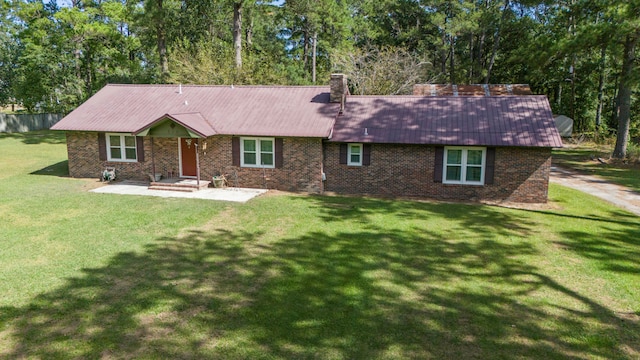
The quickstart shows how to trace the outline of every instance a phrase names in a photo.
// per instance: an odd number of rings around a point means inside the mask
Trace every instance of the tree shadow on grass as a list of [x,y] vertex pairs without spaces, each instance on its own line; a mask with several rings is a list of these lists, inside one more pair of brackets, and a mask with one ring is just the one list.
[[[363,230],[344,230],[331,234],[315,230],[296,237],[283,236],[275,241],[262,241],[264,234],[219,229],[209,232],[193,231],[179,238],[159,238],[142,252],[117,254],[105,267],[83,270],[82,276],[69,279],[65,286],[35,298],[28,306],[0,308],[0,343],[8,344],[0,353],[3,358],[218,358],[235,359],[258,358],[559,358],[626,357],[620,349],[639,354],[640,342],[627,334],[640,334],[639,322],[625,320],[608,309],[545,276],[536,266],[524,261],[522,256],[537,254],[535,248],[527,242],[500,242],[486,235],[496,228],[482,216],[465,218],[452,209],[444,208],[440,214],[434,204],[408,204],[404,207],[387,204],[400,216],[456,215],[463,225],[479,230],[475,238],[452,241],[424,226],[418,231],[394,231],[370,224]],[[578,307],[525,301],[542,292],[552,292],[564,300],[578,303]],[[517,235],[530,230],[521,221],[519,227],[505,227],[505,234]],[[504,214],[506,224],[517,223],[517,217]],[[362,216],[363,209],[349,216]]]
[[316,196],[311,196],[303,198],[297,198],[302,201],[312,201],[316,207],[322,209],[321,214],[322,219],[327,222],[338,222],[347,220],[377,226],[375,218],[380,215],[393,214],[399,218],[404,218],[422,220],[426,222],[436,219],[444,219],[457,222],[463,228],[473,230],[478,234],[492,237],[498,235],[507,235],[515,233],[525,236],[529,234],[530,230],[534,224],[530,221],[520,217],[516,217],[492,207],[480,204],[470,204],[390,200],[374,198],[359,198],[354,202],[354,198],[344,197]]
[[25,144],[66,144],[66,137],[64,132],[60,131],[43,130],[39,130],[35,131],[20,133],[0,133],[0,140],[7,138],[17,139],[21,141]]
[[579,221],[583,220],[597,222],[614,224],[635,226],[640,223],[640,218],[632,213],[621,211],[609,211],[607,216],[591,215],[586,216],[567,213],[560,213],[552,211],[528,210],[524,210],[522,211],[541,214],[547,216],[559,217],[566,218],[566,221]]
[[32,175],[41,175],[61,177],[68,177],[69,175],[68,160],[64,160],[41,169],[30,173]]
[[579,216],[546,211],[538,211],[531,210],[527,212],[535,212],[546,216],[566,218],[566,221],[576,221],[587,220],[603,224],[594,230],[568,230],[560,232],[561,240],[555,242],[562,249],[574,252],[586,258],[598,261],[602,268],[611,271],[632,274],[640,274],[640,218],[632,214],[618,210],[610,211],[606,217],[598,216]]
[[587,231],[567,231],[562,233],[564,241],[560,242],[568,249],[588,258],[599,261],[601,267],[607,270],[615,272],[632,274],[636,275],[640,274],[640,222],[636,228],[615,229],[607,227],[603,227],[604,237],[602,232],[598,233],[594,233]]

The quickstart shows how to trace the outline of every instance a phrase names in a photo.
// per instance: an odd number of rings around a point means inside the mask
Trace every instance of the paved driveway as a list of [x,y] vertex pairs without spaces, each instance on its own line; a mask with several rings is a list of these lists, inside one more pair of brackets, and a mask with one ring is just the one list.
[[551,172],[550,181],[564,186],[576,189],[603,199],[617,206],[625,209],[639,216],[640,216],[640,193],[620,185],[610,183],[599,177],[583,174],[574,171],[566,168],[556,166],[552,166]]

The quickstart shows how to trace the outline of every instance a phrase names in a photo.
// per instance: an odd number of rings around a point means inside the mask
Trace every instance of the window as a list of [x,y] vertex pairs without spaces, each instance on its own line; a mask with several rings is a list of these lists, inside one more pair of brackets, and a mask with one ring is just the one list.
[[485,168],[486,148],[451,147],[446,147],[444,155],[443,183],[456,184],[471,184],[480,185],[484,184]]
[[107,134],[106,138],[107,142],[106,144],[107,148],[107,161],[130,162],[137,162],[137,145],[135,136],[120,134]]
[[363,148],[362,144],[348,144],[347,165],[354,166],[362,166],[362,160]]
[[369,166],[371,162],[372,144],[364,143],[340,143],[339,146],[339,164],[351,166]]
[[274,155],[275,151],[274,146],[275,142],[273,138],[241,138],[240,144],[241,162],[241,166],[246,167],[271,168],[275,168],[274,159]]

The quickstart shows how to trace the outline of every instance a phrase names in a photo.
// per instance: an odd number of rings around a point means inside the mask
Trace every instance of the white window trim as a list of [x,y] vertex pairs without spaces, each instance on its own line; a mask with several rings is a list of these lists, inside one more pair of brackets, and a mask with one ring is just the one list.
[[[111,162],[138,162],[137,145],[137,141],[136,137],[130,134],[116,133],[105,133],[106,140],[106,144],[107,160]],[[111,152],[110,137],[112,136],[116,136],[120,137],[120,144],[121,159],[115,159],[111,157]],[[135,142],[134,148],[136,152],[136,159],[126,159],[126,154],[125,137],[133,137]]]
[[[351,143],[347,144],[347,165],[350,166],[362,166],[363,164],[363,144],[361,143]],[[359,147],[360,151],[359,156],[359,162],[352,162],[351,158],[352,152],[351,153],[352,146],[356,146]]]
[[[442,181],[445,184],[452,184],[475,185],[484,185],[485,180],[486,166],[486,147],[468,147],[452,146],[450,147],[445,147],[444,152],[443,162]],[[481,175],[480,181],[466,181],[467,162],[467,158],[468,150],[482,150],[482,154]],[[462,150],[461,169],[461,178],[459,181],[451,180],[447,180],[446,177],[447,174],[448,150]]]
[[[275,152],[275,138],[263,137],[240,137],[240,161],[241,167],[258,168],[275,168],[276,155]],[[245,164],[244,159],[244,140],[250,140],[255,141],[256,145],[256,164]],[[262,151],[261,146],[261,140],[267,140],[271,141],[272,145],[271,151],[273,162],[272,164],[262,165],[261,156]]]

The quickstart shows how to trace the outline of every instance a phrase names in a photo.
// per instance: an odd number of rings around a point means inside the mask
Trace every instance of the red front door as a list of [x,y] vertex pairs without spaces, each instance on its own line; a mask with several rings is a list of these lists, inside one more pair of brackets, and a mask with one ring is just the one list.
[[181,176],[191,176],[195,177],[197,172],[196,155],[196,148],[195,144],[197,140],[190,138],[181,138],[180,141],[181,164],[182,168]]

